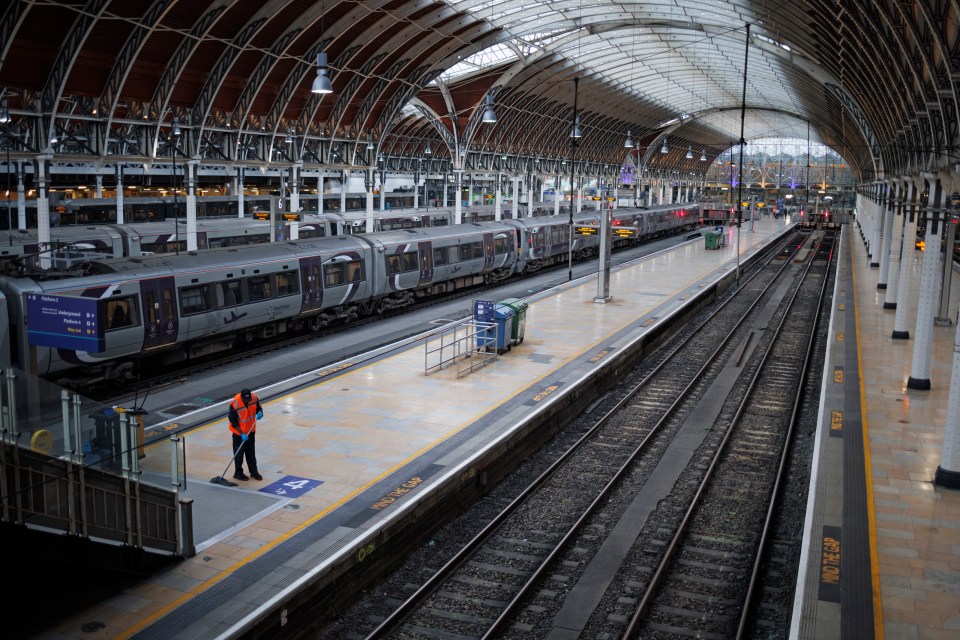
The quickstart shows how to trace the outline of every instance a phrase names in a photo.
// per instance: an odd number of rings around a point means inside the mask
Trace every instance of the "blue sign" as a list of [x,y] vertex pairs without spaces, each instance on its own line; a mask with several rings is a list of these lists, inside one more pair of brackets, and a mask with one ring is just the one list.
[[105,351],[104,328],[100,320],[101,301],[95,298],[73,297],[60,295],[27,293],[28,341],[30,345],[41,346],[96,353]]
[[283,478],[259,490],[261,492],[292,499],[298,498],[310,490],[323,484],[323,481],[292,476],[284,476]]
[[474,317],[476,321],[487,322],[495,322],[495,308],[496,304],[492,301],[474,300]]

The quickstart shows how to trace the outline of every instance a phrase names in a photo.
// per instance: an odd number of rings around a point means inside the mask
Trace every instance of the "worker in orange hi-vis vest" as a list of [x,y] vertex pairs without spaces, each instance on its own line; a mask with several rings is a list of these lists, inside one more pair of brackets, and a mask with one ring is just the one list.
[[245,456],[250,476],[259,481],[263,479],[258,471],[255,444],[256,421],[264,415],[257,395],[247,388],[243,388],[231,401],[228,414],[229,426],[232,436],[235,468],[234,479],[245,481],[249,480],[248,476],[244,474],[242,462]]

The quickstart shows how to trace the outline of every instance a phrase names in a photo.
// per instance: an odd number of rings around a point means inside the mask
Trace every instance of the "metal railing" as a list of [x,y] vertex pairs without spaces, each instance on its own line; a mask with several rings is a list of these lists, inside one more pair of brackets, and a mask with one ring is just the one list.
[[0,424],[0,517],[7,522],[117,543],[144,550],[175,555],[193,554],[191,501],[180,499],[178,478],[181,471],[179,439],[172,438],[172,455],[165,458],[173,487],[142,482],[140,461],[144,456],[142,423],[137,411],[104,406],[20,370],[4,368],[0,388]]
[[453,365],[457,365],[457,378],[461,377],[494,362],[498,356],[496,346],[499,341],[499,328],[497,322],[484,322],[470,318],[448,325],[428,335],[424,341],[424,367],[426,376]]

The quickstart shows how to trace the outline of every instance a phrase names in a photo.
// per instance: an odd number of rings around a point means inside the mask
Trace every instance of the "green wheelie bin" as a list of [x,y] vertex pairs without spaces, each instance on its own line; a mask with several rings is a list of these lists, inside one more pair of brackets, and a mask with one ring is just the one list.
[[510,329],[510,340],[515,344],[523,342],[525,331],[525,320],[528,304],[522,300],[517,298],[508,298],[498,303],[513,309],[514,313]]

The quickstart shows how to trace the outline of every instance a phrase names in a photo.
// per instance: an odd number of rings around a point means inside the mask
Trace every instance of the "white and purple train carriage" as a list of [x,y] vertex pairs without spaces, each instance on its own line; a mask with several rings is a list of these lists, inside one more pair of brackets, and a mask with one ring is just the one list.
[[[22,368],[33,360],[30,372],[53,378],[80,369],[73,377],[91,384],[106,380],[125,380],[133,375],[133,363],[143,359],[161,365],[194,359],[292,331],[317,330],[337,320],[348,320],[407,305],[417,300],[503,279],[567,260],[570,235],[569,217],[564,215],[386,231],[369,234],[339,235],[163,255],[147,255],[89,261],[78,276],[55,278],[0,278],[0,291],[6,299],[12,363]],[[30,321],[26,297],[32,293],[96,299],[104,349],[98,353],[37,345],[31,356],[26,338]],[[595,255],[599,242],[597,236],[574,235],[574,257]],[[620,215],[645,229],[643,219],[657,220],[665,212],[656,210],[621,210]],[[596,211],[575,216],[574,227],[596,223]],[[686,228],[687,219],[667,215],[662,221],[674,220],[676,230]],[[651,226],[658,235],[666,232],[660,224]]]

